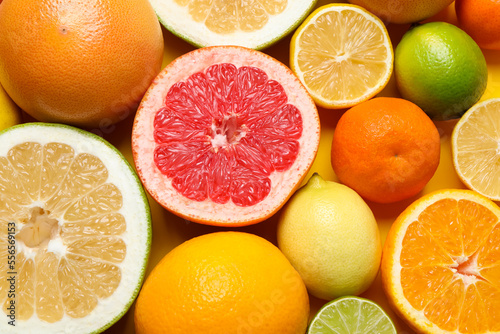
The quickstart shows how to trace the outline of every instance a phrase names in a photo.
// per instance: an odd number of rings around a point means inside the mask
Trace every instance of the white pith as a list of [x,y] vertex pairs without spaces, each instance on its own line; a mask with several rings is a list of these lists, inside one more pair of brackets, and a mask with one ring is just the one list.
[[[65,314],[61,320],[54,323],[48,323],[37,318],[35,312],[30,319],[25,321],[17,320],[15,328],[8,324],[8,318],[4,316],[4,321],[0,321],[0,333],[28,333],[45,334],[62,333],[81,334],[95,332],[116,321],[130,306],[142,282],[150,246],[150,215],[148,205],[137,179],[128,165],[121,156],[102,141],[67,127],[49,126],[40,123],[26,124],[0,134],[0,156],[5,156],[12,147],[25,142],[35,142],[43,145],[53,142],[60,142],[73,147],[75,154],[88,153],[100,158],[110,173],[106,182],[114,184],[122,193],[123,205],[119,211],[125,218],[127,226],[125,233],[118,235],[127,243],[126,256],[122,262],[114,264],[120,268],[122,276],[120,283],[113,294],[108,298],[100,299],[94,310],[87,317],[75,319]],[[48,251],[61,255],[65,254],[65,248],[59,236],[51,240],[47,247]],[[23,251],[28,253],[30,258],[36,254],[32,250],[18,242],[17,251]],[[33,203],[32,206],[43,206],[43,203]]]
[[[282,64],[257,51],[230,46],[224,46],[197,50],[180,57],[164,69],[154,81],[147,93],[140,106],[134,123],[132,147],[137,170],[146,188],[159,203],[169,209],[188,219],[216,223],[233,223],[244,224],[270,215],[278,209],[298,186],[313,162],[319,145],[319,118],[315,105],[305,89],[291,71]],[[156,113],[163,105],[165,97],[171,86],[176,82],[187,79],[190,75],[202,71],[211,65],[219,63],[231,63],[238,67],[246,65],[256,67],[265,71],[270,79],[274,79],[281,83],[288,97],[288,103],[292,104],[302,111],[303,133],[299,141],[300,147],[298,155],[293,165],[286,172],[273,172],[269,177],[272,184],[272,190],[265,199],[255,205],[247,207],[238,206],[230,201],[224,204],[215,203],[208,199],[202,202],[193,201],[178,193],[171,185],[171,180],[162,174],[156,166],[154,160],[154,151],[156,144],[152,135],[154,131],[154,118]]]
[[161,23],[170,31],[197,46],[201,47],[219,45],[237,45],[257,49],[263,48],[278,40],[296,27],[314,6],[317,0],[288,0],[288,3],[284,11],[276,15],[270,15],[267,24],[261,29],[251,32],[246,32],[239,30],[229,34],[219,34],[209,30],[203,22],[195,22],[188,11],[188,6],[181,6],[173,0],[150,0],[151,3],[159,18]]

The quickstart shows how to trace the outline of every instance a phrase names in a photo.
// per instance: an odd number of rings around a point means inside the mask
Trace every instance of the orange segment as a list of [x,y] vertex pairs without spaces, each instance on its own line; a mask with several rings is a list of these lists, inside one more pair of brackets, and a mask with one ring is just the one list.
[[500,331],[500,208],[488,199],[474,192],[466,190],[442,190],[424,196],[412,204],[397,218],[388,235],[384,249],[381,268],[383,285],[390,303],[395,309],[409,324],[420,332],[431,333],[487,333]]
[[[453,272],[449,269],[437,265],[435,266],[423,266],[412,268],[402,268],[401,273],[401,281],[403,292],[406,298],[415,309],[420,311],[434,299],[436,294],[442,293],[442,290],[451,284],[453,279]],[[428,289],[423,291],[421,287],[426,285]]]
[[485,244],[479,249],[478,254],[478,266],[484,268],[489,267],[493,265],[500,265],[500,224],[497,224],[490,234]]

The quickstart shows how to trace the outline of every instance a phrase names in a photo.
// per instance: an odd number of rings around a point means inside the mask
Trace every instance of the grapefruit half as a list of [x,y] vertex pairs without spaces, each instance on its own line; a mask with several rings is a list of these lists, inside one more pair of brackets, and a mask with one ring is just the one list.
[[132,137],[132,147],[135,164],[142,182],[153,198],[165,208],[186,219],[204,224],[226,226],[243,226],[259,222],[271,216],[282,206],[300,184],[310,168],[318,150],[320,133],[319,119],[316,106],[304,87],[288,67],[261,52],[237,46],[215,46],[195,50],[178,58],[164,68],[151,85],[140,105],[134,123]]

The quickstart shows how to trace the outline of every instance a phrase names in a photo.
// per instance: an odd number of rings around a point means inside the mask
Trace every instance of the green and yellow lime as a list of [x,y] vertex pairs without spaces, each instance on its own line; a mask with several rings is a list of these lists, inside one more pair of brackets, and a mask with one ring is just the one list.
[[395,327],[390,318],[381,307],[374,302],[364,298],[349,296],[339,298],[324,305],[313,318],[309,326],[307,334],[366,334],[370,333],[383,334],[397,334]]
[[458,118],[481,98],[486,88],[488,74],[486,62],[481,50],[471,37],[462,30],[451,24],[443,22],[432,22],[413,27],[404,35],[395,52],[395,74],[398,88],[403,98],[410,100],[419,106],[434,120],[446,120]]

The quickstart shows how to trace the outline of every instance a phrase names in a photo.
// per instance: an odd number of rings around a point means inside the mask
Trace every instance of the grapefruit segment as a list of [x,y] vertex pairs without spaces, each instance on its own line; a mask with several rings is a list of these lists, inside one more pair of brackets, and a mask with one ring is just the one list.
[[140,105],[134,124],[132,146],[137,170],[146,188],[159,203],[176,214],[191,220],[214,225],[245,225],[263,220],[278,210],[301,182],[314,160],[319,144],[319,119],[315,105],[305,89],[287,67],[263,53],[236,46],[220,46],[200,49],[180,57],[165,68],[156,79]]

